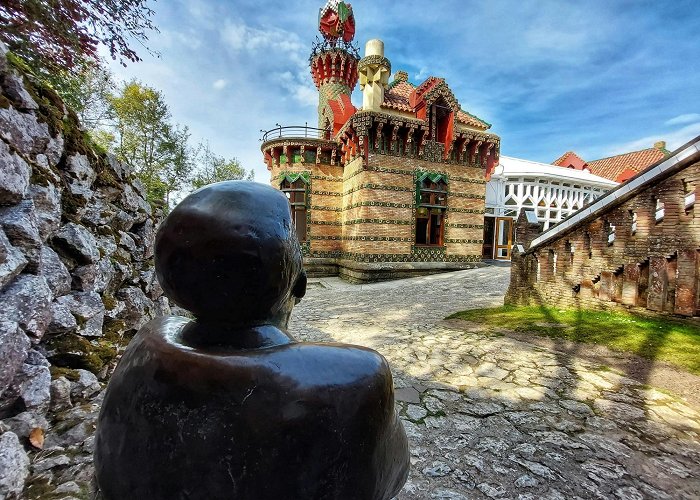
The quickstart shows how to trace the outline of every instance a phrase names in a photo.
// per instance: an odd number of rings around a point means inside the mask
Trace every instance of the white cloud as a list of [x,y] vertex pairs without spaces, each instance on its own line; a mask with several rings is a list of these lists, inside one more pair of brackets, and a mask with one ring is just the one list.
[[609,147],[605,156],[610,156],[644,149],[652,147],[656,141],[666,140],[666,148],[671,151],[675,150],[696,137],[700,135],[700,121],[698,121],[674,131],[666,133],[661,133],[644,137],[636,140],[616,145]]
[[228,83],[226,80],[222,79],[217,79],[212,85],[213,88],[217,90],[221,90],[225,88],[226,87]]
[[429,76],[429,71],[427,67],[422,67],[419,72],[415,75],[415,82],[413,83],[419,84],[423,82],[423,80]]
[[277,80],[282,87],[288,91],[293,98],[303,106],[318,106],[318,91],[311,82],[311,77],[305,72],[299,72],[295,75],[290,71],[277,74]]
[[[302,43],[298,34],[280,28],[268,27],[261,29],[238,19],[227,19],[219,31],[220,38],[240,64],[246,64],[251,73],[266,75],[265,79],[277,87],[284,89],[286,95],[303,107],[316,106],[318,102],[318,95],[309,73],[308,61],[309,43]],[[270,72],[270,68],[277,68],[277,72]]]
[[247,50],[253,52],[264,51],[268,54],[275,55],[282,53],[300,56],[303,52],[308,51],[308,44],[302,44],[297,34],[292,32],[276,28],[261,29],[250,26],[239,20],[227,19],[220,33],[222,39],[232,50],[237,51]]
[[683,114],[675,117],[665,122],[665,125],[678,125],[696,122],[700,122],[700,113],[690,113],[688,114]]

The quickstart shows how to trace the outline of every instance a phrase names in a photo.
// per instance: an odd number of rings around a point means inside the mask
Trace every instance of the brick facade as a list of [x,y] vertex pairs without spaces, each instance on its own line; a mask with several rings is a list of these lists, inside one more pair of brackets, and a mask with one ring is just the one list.
[[[690,316],[700,315],[700,221],[694,201],[700,184],[700,154],[694,144],[667,160],[651,167],[640,175],[634,191],[620,187],[599,200],[601,207],[593,206],[591,214],[564,230],[553,229],[541,235],[535,235],[536,228],[528,223],[523,212],[516,225],[516,248],[513,252],[511,282],[506,298],[507,304],[544,304],[580,308],[641,308],[651,311]],[[522,246],[523,252],[517,250],[517,245]],[[529,246],[536,236],[535,245]]]
[[[308,173],[307,199],[307,238],[303,245],[307,266],[313,275],[340,275],[352,281],[367,281],[471,267],[481,259],[485,189],[485,169],[477,164],[463,164],[429,161],[416,154],[402,155],[376,151],[372,147],[366,159],[360,154],[343,165],[330,161],[339,148],[333,141],[306,139],[302,141],[291,139],[266,143],[272,186],[279,188],[286,174]],[[447,207],[445,211],[443,246],[415,246],[416,217],[416,177],[423,172],[444,174],[448,180]]]

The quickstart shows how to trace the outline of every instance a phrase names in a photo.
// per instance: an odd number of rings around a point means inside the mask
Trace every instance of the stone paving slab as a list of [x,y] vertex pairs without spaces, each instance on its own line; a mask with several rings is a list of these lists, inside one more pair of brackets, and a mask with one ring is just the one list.
[[301,340],[349,342],[375,348],[389,360],[395,380],[397,405],[410,440],[412,469],[407,483],[398,500],[495,498],[540,499],[608,498],[613,499],[652,499],[700,498],[700,413],[685,401],[592,363],[499,335],[477,325],[464,330],[441,320],[459,310],[501,305],[509,277],[509,268],[488,267],[371,285],[351,285],[334,278],[312,281],[308,294],[295,310],[289,330]]

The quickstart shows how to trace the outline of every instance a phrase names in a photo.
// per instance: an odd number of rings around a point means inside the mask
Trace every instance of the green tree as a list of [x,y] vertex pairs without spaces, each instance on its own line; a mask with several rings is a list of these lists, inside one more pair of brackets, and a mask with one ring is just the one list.
[[113,76],[107,67],[100,61],[79,64],[73,71],[61,70],[47,76],[46,79],[61,96],[68,107],[75,111],[82,125],[91,132],[95,132],[98,128],[108,126],[114,118],[114,113],[111,101],[112,96],[116,90],[116,85]]
[[196,153],[188,144],[190,135],[187,127],[183,127],[173,123],[171,114],[161,92],[137,81],[133,80],[123,84],[118,94],[111,97],[110,102],[114,112],[113,134],[103,133],[94,135],[96,141],[106,149],[114,152],[118,159],[126,163],[145,185],[150,203],[168,208],[173,192],[189,188],[191,181],[190,177],[195,165]]
[[199,156],[199,165],[192,179],[192,188],[197,189],[209,184],[229,180],[254,180],[254,170],[247,171],[241,166],[239,160],[235,158],[227,159],[212,152],[208,144],[206,144],[201,147],[201,152]]

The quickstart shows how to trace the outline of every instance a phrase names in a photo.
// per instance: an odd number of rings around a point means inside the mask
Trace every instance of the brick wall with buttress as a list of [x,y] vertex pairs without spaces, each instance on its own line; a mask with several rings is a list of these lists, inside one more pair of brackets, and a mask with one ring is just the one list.
[[513,251],[511,282],[506,297],[506,304],[541,304],[580,308],[641,308],[655,312],[691,316],[700,316],[700,220],[697,215],[699,209],[695,201],[700,183],[700,163],[696,159],[685,168],[657,182],[653,182],[629,200],[601,212],[597,218],[580,223],[555,239],[539,245],[531,251],[527,250],[531,241],[537,236],[522,213],[516,226],[517,242],[525,248],[525,253]]

